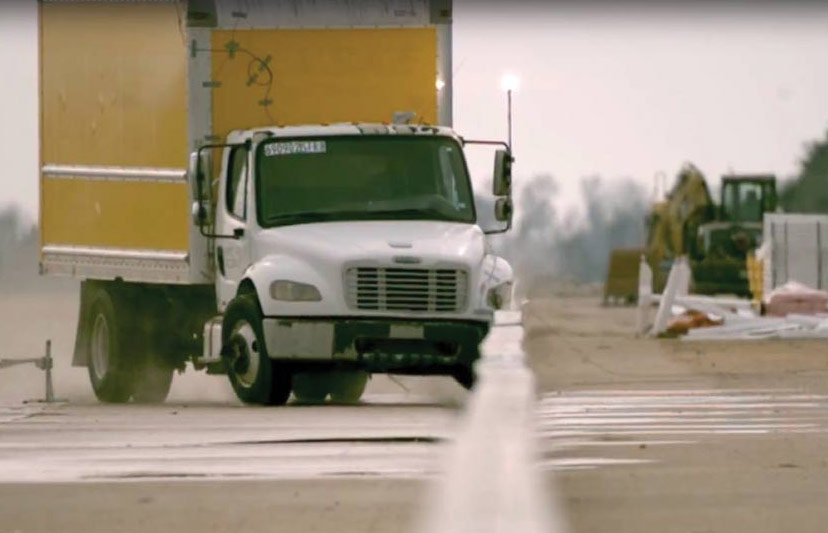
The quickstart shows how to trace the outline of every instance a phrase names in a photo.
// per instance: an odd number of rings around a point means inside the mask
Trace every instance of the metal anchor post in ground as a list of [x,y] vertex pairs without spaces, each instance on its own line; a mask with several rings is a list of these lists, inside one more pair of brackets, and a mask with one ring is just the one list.
[[51,354],[51,340],[47,340],[46,343],[45,355],[43,357],[35,358],[7,359],[0,359],[0,369],[6,368],[23,364],[33,364],[39,369],[45,371],[45,396],[43,400],[35,400],[47,403],[53,403],[57,402],[54,395],[54,389],[52,376],[53,360]]

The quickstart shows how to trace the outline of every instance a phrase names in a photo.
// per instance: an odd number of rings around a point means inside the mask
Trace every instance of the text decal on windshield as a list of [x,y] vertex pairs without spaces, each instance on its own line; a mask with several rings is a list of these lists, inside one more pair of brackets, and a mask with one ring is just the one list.
[[299,154],[315,154],[326,153],[326,141],[300,141],[278,142],[273,142],[265,145],[264,148],[265,155],[269,157],[274,156],[279,156]]

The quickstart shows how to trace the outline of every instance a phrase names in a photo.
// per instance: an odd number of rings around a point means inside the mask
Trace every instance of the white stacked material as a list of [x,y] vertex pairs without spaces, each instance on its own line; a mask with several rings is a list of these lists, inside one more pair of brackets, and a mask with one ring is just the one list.
[[796,281],[815,289],[828,290],[828,215],[787,214],[765,214],[764,221],[763,247],[764,251],[764,294],[769,294],[774,289],[790,281]]
[[[682,340],[745,340],[768,339],[828,339],[828,312],[809,315],[791,314],[784,317],[759,316],[752,310],[751,303],[747,300],[729,297],[715,297],[687,294],[689,267],[685,258],[679,258],[673,263],[663,295],[653,294],[649,284],[641,283],[639,290],[639,304],[637,330],[639,334],[661,335],[666,332],[670,320],[688,310],[693,310],[705,313],[723,321],[722,325],[691,329],[683,336]],[[646,282],[651,276],[648,265],[642,260],[639,277]],[[651,328],[649,322],[650,306],[658,302],[658,310]]]
[[726,322],[723,326],[694,329],[681,338],[688,341],[699,340],[749,340],[772,339],[828,339],[828,315],[816,316],[807,316],[808,320],[814,318],[815,322],[803,320],[804,315],[790,315],[783,318],[776,318],[758,317],[750,321],[731,325]]

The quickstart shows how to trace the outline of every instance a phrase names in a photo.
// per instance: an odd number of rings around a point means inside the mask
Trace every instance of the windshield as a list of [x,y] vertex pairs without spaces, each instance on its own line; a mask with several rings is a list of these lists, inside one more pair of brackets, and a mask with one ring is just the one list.
[[459,144],[452,138],[409,136],[390,137],[368,136],[335,136],[286,140],[276,139],[262,143],[257,150],[257,210],[260,224],[264,227],[322,221],[357,220],[439,220],[473,223],[475,219],[474,206],[466,167]]
[[741,222],[762,222],[764,212],[772,212],[775,208],[774,184],[770,182],[739,180],[731,180],[723,183],[722,210],[725,219]]

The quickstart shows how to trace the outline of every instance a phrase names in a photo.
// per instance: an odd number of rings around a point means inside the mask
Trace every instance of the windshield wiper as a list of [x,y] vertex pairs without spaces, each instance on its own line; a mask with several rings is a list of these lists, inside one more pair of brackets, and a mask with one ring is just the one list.
[[402,219],[411,219],[411,217],[427,217],[431,219],[437,218],[438,220],[455,221],[462,221],[461,217],[452,216],[441,210],[430,208],[403,208],[401,209],[392,209],[368,210],[367,213],[374,215],[391,216]]
[[436,209],[413,208],[393,209],[371,209],[367,208],[360,210],[343,210],[339,211],[331,210],[289,214],[268,218],[265,223],[270,226],[330,221],[387,220],[415,220],[424,218],[430,220],[438,220],[454,222],[467,222],[461,217],[451,216],[446,213]]
[[340,220],[346,217],[354,216],[361,212],[333,211],[309,211],[309,212],[280,215],[266,219],[267,225],[286,225],[311,222],[318,222],[334,220]]

